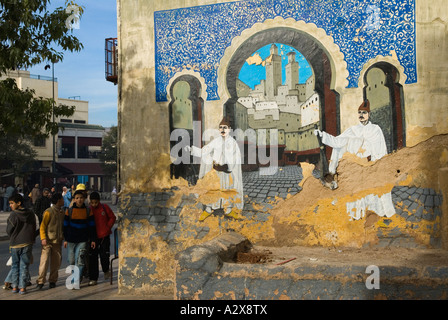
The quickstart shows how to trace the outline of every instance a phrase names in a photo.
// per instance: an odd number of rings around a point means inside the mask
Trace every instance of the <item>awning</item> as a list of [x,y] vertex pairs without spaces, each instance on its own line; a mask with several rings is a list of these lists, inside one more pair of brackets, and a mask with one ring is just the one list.
[[47,169],[49,170],[31,170],[25,173],[28,174],[37,174],[43,176],[54,178],[70,176],[73,175],[73,171],[63,165],[59,164],[60,163],[55,163],[55,171],[54,175],[50,170],[52,169],[48,168]]
[[78,137],[78,146],[97,146],[101,147],[102,145],[102,138],[84,137]]
[[67,168],[72,171],[72,175],[84,175],[95,176],[104,175],[104,173],[101,167],[100,163],[63,163],[63,166]]
[[5,174],[1,176],[2,178],[7,177],[14,175],[14,173],[8,173],[6,174]]
[[56,162],[55,167],[56,171],[56,175],[59,176],[73,175],[73,171],[70,169],[61,164]]

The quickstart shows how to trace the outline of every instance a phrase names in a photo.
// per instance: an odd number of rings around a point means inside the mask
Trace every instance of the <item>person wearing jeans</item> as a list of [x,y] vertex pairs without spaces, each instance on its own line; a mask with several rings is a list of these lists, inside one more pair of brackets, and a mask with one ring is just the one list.
[[[64,239],[64,248],[68,248],[68,262],[70,266],[75,266],[79,268],[79,276],[82,276],[87,258],[87,249],[89,244],[92,249],[95,249],[96,245],[96,232],[94,216],[90,209],[85,206],[85,198],[82,190],[77,190],[74,195],[74,205],[67,210],[64,217],[63,229]],[[73,289],[79,289],[79,286],[74,285]],[[79,283],[82,281],[79,278]],[[77,280],[75,275],[75,281]]]
[[82,276],[86,262],[87,256],[87,248],[88,242],[81,242],[77,243],[69,242],[67,244],[68,253],[67,260],[69,265],[73,266],[77,266],[79,270],[78,274],[80,278],[78,280],[75,276],[74,281],[75,282],[79,280],[79,284],[82,280]]
[[29,277],[29,264],[31,263],[32,255],[32,248],[35,241],[36,234],[36,221],[34,213],[30,210],[23,207],[24,201],[23,196],[19,194],[15,194],[9,198],[9,204],[12,210],[12,212],[8,218],[6,231],[10,239],[10,247],[12,260],[11,273],[7,280],[12,282],[12,292],[17,293],[20,289],[20,294],[26,294],[26,287]]
[[21,294],[26,293],[26,286],[29,280],[29,266],[31,262],[32,256],[32,249],[33,245],[31,244],[24,247],[18,248],[11,248],[12,263],[11,270],[11,280],[13,292],[17,292],[19,288]]

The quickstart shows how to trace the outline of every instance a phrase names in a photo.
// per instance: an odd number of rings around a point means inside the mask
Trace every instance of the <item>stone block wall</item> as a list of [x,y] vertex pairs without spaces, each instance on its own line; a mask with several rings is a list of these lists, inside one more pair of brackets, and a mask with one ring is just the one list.
[[[208,218],[204,223],[196,219],[202,209],[202,205],[195,194],[185,194],[176,187],[159,192],[129,194],[121,197],[120,212],[120,278],[121,290],[129,289],[160,293],[172,290],[174,283],[175,256],[190,246],[199,245],[229,230],[236,230],[255,240],[256,233],[260,233],[260,225],[268,229],[275,229],[271,217],[270,210],[263,206],[259,206],[259,213],[252,207],[243,213],[244,221],[232,222],[221,215]],[[426,248],[428,242],[432,248],[441,248],[441,215],[442,195],[436,193],[433,189],[402,186],[392,188],[392,197],[397,216],[402,223],[398,224],[391,219],[378,217],[377,243],[363,243],[366,248],[400,247],[407,248]],[[292,238],[301,235],[292,228],[289,233]],[[274,235],[265,243],[275,245]],[[260,214],[264,215],[265,219],[260,219]],[[248,228],[253,228],[250,233]]]
[[[196,199],[194,195],[187,196],[183,196],[178,205],[174,206],[170,206],[169,201],[174,195],[173,191],[178,188],[172,190],[168,189],[162,192],[158,192],[135,194],[131,194],[127,195],[127,202],[131,205],[128,207],[124,206],[121,212],[124,219],[128,219],[132,221],[139,221],[144,220],[154,227],[156,232],[150,238],[158,238],[166,242],[170,245],[176,245],[175,237],[180,236],[182,224],[180,217],[180,213],[184,207],[195,203]],[[202,239],[208,233],[209,228],[198,225],[195,229],[194,239]]]
[[[173,205],[169,203],[174,194],[175,187],[161,192],[130,194],[122,196],[119,204],[120,210],[119,232],[120,242],[119,252],[120,262],[120,272],[119,279],[121,286],[121,290],[134,289],[152,292],[171,292],[173,276],[172,270],[173,266],[173,256],[182,246],[176,238],[185,237],[200,240],[209,232],[208,226],[190,226],[187,235],[183,234],[183,223],[180,218],[180,214],[183,208],[195,202],[195,196],[183,196],[177,204]],[[162,277],[152,277],[160,272],[160,268],[167,270]]]

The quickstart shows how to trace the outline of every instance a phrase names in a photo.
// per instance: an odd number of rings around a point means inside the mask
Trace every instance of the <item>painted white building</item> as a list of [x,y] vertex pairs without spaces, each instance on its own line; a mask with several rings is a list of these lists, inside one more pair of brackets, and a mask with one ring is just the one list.
[[[239,98],[237,102],[238,118],[238,126],[245,129],[249,128],[254,129],[261,140],[270,143],[267,133],[271,129],[277,129],[279,136],[278,143],[285,146],[286,151],[303,151],[309,148],[315,148],[316,139],[309,132],[311,125],[319,121],[319,95],[315,92],[314,75],[310,76],[304,84],[299,84],[299,65],[297,61],[295,52],[288,53],[288,63],[285,67],[285,84],[281,84],[281,57],[276,46],[271,45],[271,56],[266,59],[266,80],[261,80],[260,84],[256,85],[253,90],[239,90]],[[248,116],[241,117],[242,112]]]
[[[238,103],[246,108],[249,116],[252,115],[254,120],[261,120],[266,118],[266,116],[272,116],[275,121],[280,119],[280,113],[289,113],[301,116],[300,127],[319,121],[319,96],[314,90],[314,74],[303,84],[299,84],[299,65],[295,58],[295,52],[288,53],[288,63],[285,68],[286,74],[286,84],[282,85],[277,74],[281,74],[281,56],[278,54],[278,47],[274,44],[271,47],[271,56],[266,59],[266,80],[261,80],[260,84],[256,85],[254,89],[249,91],[248,96],[239,96]],[[240,90],[239,93],[248,92]]]

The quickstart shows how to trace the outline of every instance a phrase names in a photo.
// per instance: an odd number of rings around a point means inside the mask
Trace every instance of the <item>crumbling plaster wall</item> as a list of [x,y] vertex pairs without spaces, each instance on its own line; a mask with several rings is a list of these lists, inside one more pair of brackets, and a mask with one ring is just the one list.
[[[259,208],[260,213],[256,218],[243,223],[227,220],[220,217],[207,219],[198,229],[201,197],[210,197],[206,190],[217,182],[212,176],[194,189],[188,187],[186,181],[170,179],[169,130],[168,102],[155,102],[154,12],[164,10],[227,2],[219,1],[168,0],[164,1],[118,1],[119,84],[119,138],[121,200],[120,286],[122,290],[140,288],[145,291],[171,290],[173,275],[173,263],[175,254],[189,246],[209,240],[227,229],[237,230],[254,242],[275,244],[281,229],[275,229],[274,224],[286,230],[302,233],[310,226],[301,223],[296,211],[290,216],[275,220],[267,208]],[[447,80],[448,53],[447,32],[448,10],[443,0],[416,0],[416,35],[417,83],[405,84],[405,74],[398,80],[403,87],[404,95],[407,146],[414,146],[434,136],[448,133],[448,107]],[[340,115],[342,131],[357,122],[355,109],[363,99],[362,80],[357,88],[332,87],[340,93]],[[222,94],[222,100],[205,101],[204,123],[206,128],[214,128],[221,118],[226,95]],[[392,190],[392,185],[386,182],[375,187],[365,189],[355,193],[351,190],[342,191],[339,204],[342,209],[344,201],[352,201],[367,192],[380,193]],[[350,223],[346,220],[338,226],[347,233],[339,233],[339,239],[347,239],[365,232],[365,221]],[[432,188],[443,196],[443,213],[447,214],[447,202],[446,169],[440,169],[439,185],[418,185],[422,188]],[[318,210],[322,221],[327,221],[335,211],[332,200],[323,199]],[[154,194],[173,192],[170,204],[151,203]],[[256,32],[277,24],[282,25],[291,23],[280,18],[255,27]],[[388,61],[402,71],[399,59],[391,53],[389,57],[377,57],[377,61]],[[362,245],[375,238],[378,225],[370,240],[367,235],[362,241],[341,241],[341,245]],[[219,87],[225,93],[224,76],[225,69],[220,66]],[[318,243],[309,235],[296,243],[314,245]],[[165,221],[153,223],[161,217],[176,217],[173,226]],[[232,43],[228,52],[236,48],[245,39],[243,34],[237,41]],[[129,279],[141,277],[145,278],[149,273],[151,280],[141,280],[138,286]],[[285,202],[274,198],[271,208],[276,207],[278,201],[287,208],[289,197]],[[329,228],[326,245],[332,245],[335,240]],[[443,231],[448,229],[446,218],[443,214],[440,222]],[[140,195],[143,203],[136,207],[133,202],[136,195]],[[340,75],[345,66],[339,64],[332,67]],[[371,65],[372,61],[363,66],[360,79]],[[415,176],[405,180],[411,186],[415,184]],[[392,221],[392,225],[404,227],[402,222]],[[442,159],[439,165],[447,167],[447,162]],[[130,213],[135,206],[139,211]],[[168,234],[167,228],[173,228],[172,232]],[[422,175],[430,174],[422,169]],[[430,242],[424,238],[423,243]]]
[[[122,190],[126,192],[131,191],[146,191],[168,187],[174,184],[169,177],[169,130],[168,103],[156,103],[154,88],[155,70],[154,47],[154,11],[217,3],[221,1],[179,1],[175,0],[161,1],[146,0],[129,2],[125,1],[117,1],[119,52],[119,93],[118,110],[120,142],[120,168],[119,173]],[[207,108],[214,111],[205,113],[205,123],[216,123],[222,115],[222,104],[218,101],[207,102]]]
[[416,30],[417,44],[416,48],[417,62],[417,71],[418,79],[417,83],[405,86],[404,90],[405,94],[406,121],[407,133],[407,146],[414,145],[432,136],[439,134],[448,132],[448,93],[448,84],[447,80],[448,64],[448,7],[444,0],[424,1],[419,1],[416,1]]

